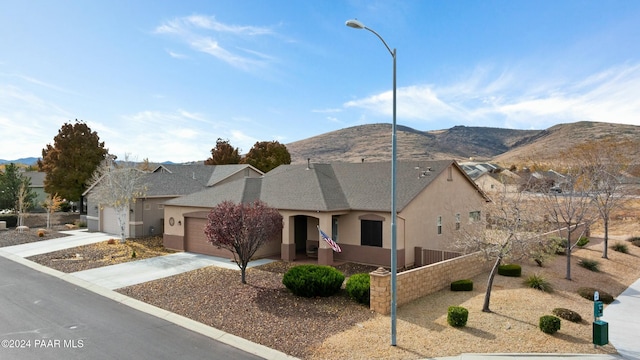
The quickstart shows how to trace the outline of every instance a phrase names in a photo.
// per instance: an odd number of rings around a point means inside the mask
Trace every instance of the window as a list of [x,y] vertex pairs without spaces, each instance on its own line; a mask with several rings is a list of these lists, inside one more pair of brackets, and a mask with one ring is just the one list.
[[334,216],[336,215],[332,216],[332,238],[337,244],[338,240],[338,216]]
[[158,209],[162,210],[163,208],[164,210],[164,204],[158,204]]
[[144,210],[150,210],[150,204],[146,203],[145,205],[144,203]]
[[438,216],[437,219],[437,233],[438,235],[442,234],[442,216]]
[[372,220],[361,220],[361,246],[371,246],[382,247],[382,221]]
[[461,218],[460,213],[456,213],[455,216],[455,229],[458,230],[460,229]]
[[480,211],[473,211],[469,213],[469,222],[477,222],[481,220],[481,218]]

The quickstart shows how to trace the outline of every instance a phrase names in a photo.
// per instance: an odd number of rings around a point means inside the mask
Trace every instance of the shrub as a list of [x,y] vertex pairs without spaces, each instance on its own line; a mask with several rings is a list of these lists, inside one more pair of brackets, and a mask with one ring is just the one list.
[[628,247],[627,245],[623,243],[617,242],[618,243],[613,244],[610,248],[615,251],[623,253],[628,254]]
[[577,291],[580,296],[588,300],[593,301],[594,301],[594,295],[595,291],[599,291],[599,298],[603,303],[608,304],[612,303],[614,299],[612,295],[604,291],[589,287],[580,287]]
[[321,265],[300,265],[290,268],[285,274],[282,281],[285,286],[296,295],[306,297],[325,296],[331,296],[339,291],[345,278],[343,274],[333,267]]
[[463,327],[466,325],[468,318],[468,311],[466,308],[459,306],[450,306],[448,309],[447,319],[448,325],[455,327]]
[[558,255],[564,255],[566,254],[566,250],[568,243],[567,239],[566,239],[559,237],[553,237],[550,239],[554,244],[555,242],[555,253]]
[[451,291],[472,291],[473,289],[473,281],[469,279],[464,279],[462,280],[458,280],[451,283],[450,286]]
[[359,273],[353,275],[348,278],[346,285],[346,290],[349,296],[356,301],[363,304],[370,305],[370,275],[366,273]]
[[110,239],[107,241],[107,244],[111,245],[116,244],[116,239],[112,239],[114,238]]
[[521,275],[521,266],[516,264],[507,264],[503,265],[498,266],[498,274],[505,276],[512,277],[520,277]]
[[548,282],[543,276],[538,274],[533,274],[535,275],[530,275],[523,283],[528,287],[540,290],[544,292],[552,292],[553,290],[552,284]]
[[561,321],[558,317],[551,315],[545,315],[539,318],[539,327],[544,333],[549,334],[553,334],[558,331],[561,327]]
[[87,226],[87,225],[86,221],[81,221],[79,220],[75,222],[76,226],[78,226],[80,228],[86,228]]
[[45,230],[41,229],[40,228],[37,232],[37,236],[40,237],[44,237],[46,233]]
[[638,240],[632,240],[631,243],[635,246],[636,246],[640,247],[640,239],[636,239]]
[[581,316],[576,312],[565,308],[556,308],[552,310],[553,314],[563,319],[576,323],[580,323],[582,320]]
[[640,241],[640,236],[634,236],[629,238],[628,237],[627,241],[632,242],[636,241]]
[[580,237],[576,244],[578,247],[582,247],[589,243],[589,238],[585,236],[581,236],[583,237]]
[[136,249],[132,250],[131,258],[137,258],[137,255],[135,250]]
[[578,265],[582,266],[582,267],[594,272],[599,272],[599,261],[595,260],[587,259],[581,259]]

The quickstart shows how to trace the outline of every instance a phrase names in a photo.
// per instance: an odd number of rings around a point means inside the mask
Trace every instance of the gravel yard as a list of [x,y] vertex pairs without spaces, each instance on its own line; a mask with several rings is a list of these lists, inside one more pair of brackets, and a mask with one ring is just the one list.
[[[533,264],[523,264],[523,278],[496,276],[491,302],[492,313],[481,313],[486,280],[486,274],[474,278],[474,290],[470,292],[452,292],[447,289],[398,308],[397,347],[390,346],[390,317],[377,314],[349,299],[343,291],[334,297],[305,299],[294,296],[282,285],[282,275],[292,264],[279,261],[247,270],[247,285],[241,284],[239,271],[210,267],[118,290],[122,293],[225,331],[303,359],[415,359],[475,352],[616,353],[611,345],[594,349],[591,340],[591,327],[593,303],[575,294],[578,287],[589,286],[617,295],[640,276],[640,248],[628,244],[630,255],[609,250],[609,260],[600,259],[602,246],[596,238],[587,247],[573,252],[572,281],[564,280],[566,257],[558,256],[541,268]],[[66,272],[77,271],[108,264],[133,260],[128,250],[120,254],[116,246],[100,243],[35,257],[30,259]],[[554,335],[547,335],[538,330],[538,319],[558,306],[577,311],[584,318],[581,324],[562,320],[562,329]],[[462,305],[470,311],[466,328],[452,328],[446,322],[447,307],[451,305]],[[546,293],[523,287],[523,279],[538,272],[553,284],[555,292]],[[0,231],[0,246],[8,246],[18,241],[27,242],[24,234],[17,236],[15,230]],[[582,258],[600,261],[601,273],[590,272],[576,264]],[[359,272],[368,272],[373,268],[350,264],[337,266],[347,276]],[[82,260],[68,260],[76,254],[81,254]],[[143,250],[139,249],[137,260],[142,257]],[[154,248],[151,243],[144,247]],[[31,236],[37,237],[32,229]],[[127,244],[124,250],[132,248]]]

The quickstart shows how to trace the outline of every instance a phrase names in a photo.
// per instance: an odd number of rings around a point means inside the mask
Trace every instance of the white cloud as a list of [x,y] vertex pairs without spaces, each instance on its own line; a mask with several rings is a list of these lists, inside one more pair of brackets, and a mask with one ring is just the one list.
[[[261,37],[260,41],[264,42],[264,36],[276,35],[272,28],[246,25],[232,25],[219,22],[213,16],[193,15],[191,16],[176,18],[157,26],[154,33],[173,36],[196,51],[210,55],[235,67],[245,71],[249,71],[266,66],[275,60],[275,56],[256,50],[260,45],[255,37]],[[170,56],[179,58],[187,56],[171,51]]]
[[[516,70],[506,71],[496,74],[486,68],[478,68],[466,79],[447,85],[420,85],[398,88],[397,93],[397,114],[399,121],[430,123],[445,120],[449,123],[519,128],[531,128],[532,124],[537,128],[545,128],[561,122],[592,121],[620,123],[640,125],[640,68],[640,64],[622,64],[590,75],[582,79],[570,79],[548,78]],[[365,98],[351,101],[344,104],[344,108],[360,108],[367,112],[389,117],[392,110],[392,92],[388,91]]]

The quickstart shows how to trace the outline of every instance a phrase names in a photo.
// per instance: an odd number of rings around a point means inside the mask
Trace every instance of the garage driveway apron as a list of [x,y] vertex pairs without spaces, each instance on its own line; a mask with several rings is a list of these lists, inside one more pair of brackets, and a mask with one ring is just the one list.
[[[97,268],[71,273],[70,275],[111,290],[159,279],[198,269],[209,266],[216,266],[234,270],[239,270],[238,265],[229,259],[199,254],[184,252],[166,255]],[[274,261],[270,259],[259,259],[248,264],[247,268],[261,265]]]

